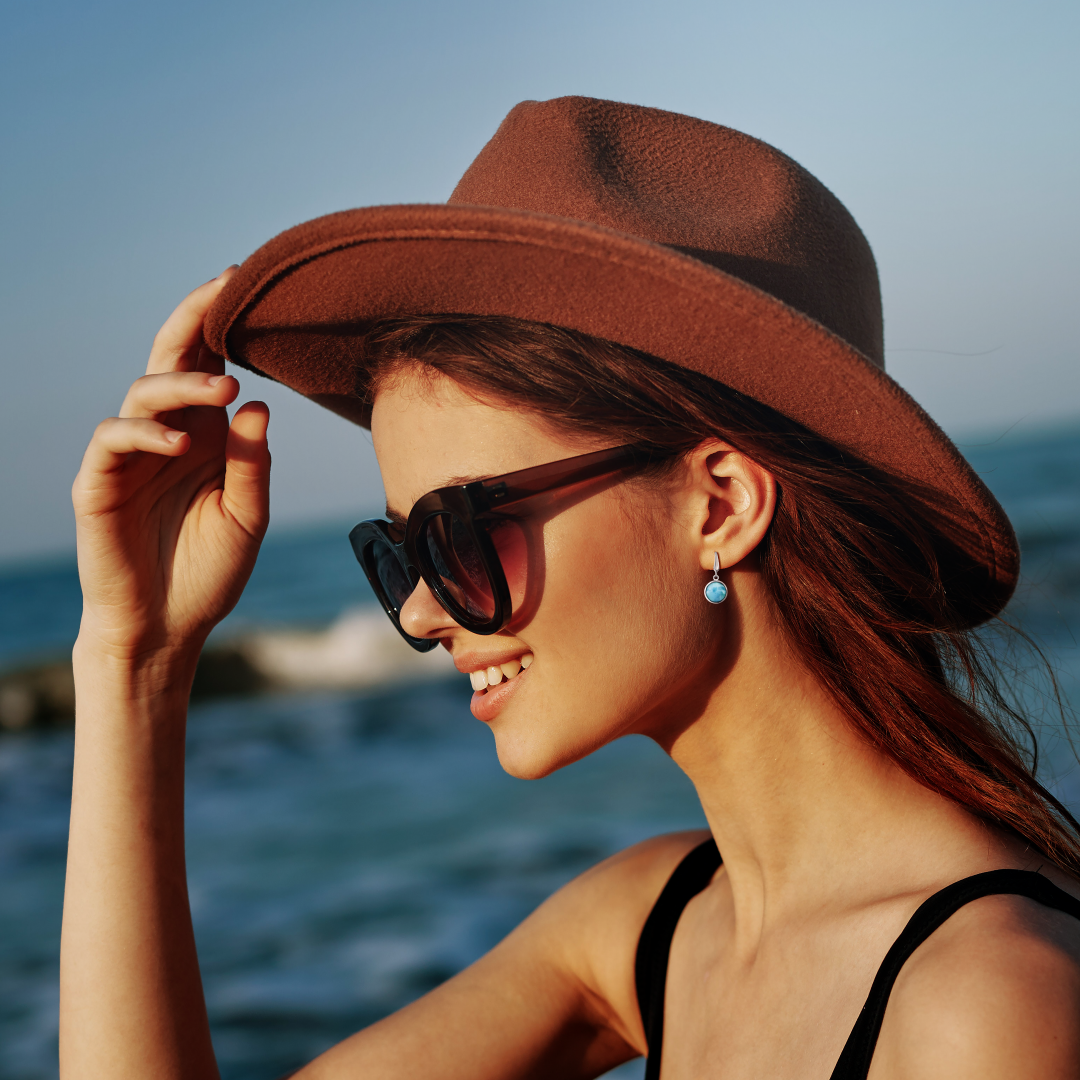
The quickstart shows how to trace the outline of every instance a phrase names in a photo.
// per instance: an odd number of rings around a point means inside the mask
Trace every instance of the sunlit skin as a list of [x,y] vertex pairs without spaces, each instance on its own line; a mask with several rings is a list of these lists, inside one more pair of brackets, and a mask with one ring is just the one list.
[[[653,737],[692,779],[725,862],[710,886],[687,906],[672,947],[664,1047],[663,1080],[828,1078],[883,955],[919,902],[957,878],[1002,866],[1041,870],[1075,895],[1077,886],[1012,841],[912,781],[861,741],[785,642],[755,561],[775,508],[776,486],[767,472],[718,439],[698,446],[671,474],[654,481],[615,478],[548,498],[521,518],[511,579],[516,616],[500,634],[479,637],[454,624],[422,583],[401,611],[408,633],[440,640],[463,674],[531,654],[530,668],[474,700],[474,714],[491,729],[502,766],[517,777],[540,777],[629,732]],[[201,321],[225,277],[192,292],[158,335],[145,377],[94,436],[73,489],[86,612],[74,656],[78,695],[75,774],[61,973],[61,1071],[66,1080],[216,1076],[183,881],[183,746],[187,691],[204,637],[235,602],[251,570],[269,513],[265,405],[244,405],[229,426],[224,410],[240,390],[200,348]],[[657,838],[612,858],[559,891],[486,957],[417,1002],[332,1049],[297,1074],[306,1079],[592,1077],[646,1050],[633,985],[633,957],[642,923],[669,873],[703,833]],[[1017,897],[988,897],[963,908],[909,960],[892,995],[871,1072],[872,1079],[1080,1077],[1080,930],[1073,919]],[[378,389],[371,428],[390,508],[400,518],[429,489],[578,455],[608,443],[575,439],[505,402],[475,398],[444,377],[429,381],[406,369]],[[730,599],[714,608],[701,596],[718,551]]]
[[[510,574],[516,602],[529,595],[531,579],[541,579],[538,598],[500,634],[481,637],[458,628],[424,585],[416,590],[402,610],[402,625],[412,636],[440,638],[463,673],[530,652],[538,661],[516,679],[514,691],[495,715],[488,717],[503,767],[515,776],[540,777],[627,733],[648,733],[669,742],[694,720],[724,676],[725,657],[736,652],[741,634],[739,601],[718,608],[702,601],[702,562],[713,565],[700,534],[703,526],[733,563],[759,542],[773,504],[774,486],[770,477],[717,442],[712,454],[700,454],[699,469],[728,467],[738,475],[708,481],[715,490],[685,506],[669,507],[671,483],[658,490],[639,481],[601,481],[569,494],[554,494],[541,507],[525,510],[519,527],[526,537]],[[597,441],[572,444],[517,413],[493,404],[479,404],[447,380],[432,389],[416,378],[392,383],[377,395],[371,430],[390,509],[406,512],[420,495],[453,479],[488,476],[603,448]],[[731,513],[751,503],[745,487],[753,485],[764,511],[751,518]],[[731,581],[757,578],[736,569],[727,575]],[[672,528],[673,509],[683,528]]]

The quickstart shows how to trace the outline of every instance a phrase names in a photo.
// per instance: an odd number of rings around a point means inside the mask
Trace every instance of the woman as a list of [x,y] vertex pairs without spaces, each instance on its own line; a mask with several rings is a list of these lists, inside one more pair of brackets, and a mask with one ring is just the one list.
[[79,705],[62,970],[61,1065],[66,1078],[216,1076],[186,898],[182,821],[185,699],[203,640],[239,597],[268,518],[267,408],[249,402],[228,422],[224,409],[239,391],[221,356],[277,379],[372,429],[391,518],[354,529],[353,546],[388,614],[415,648],[446,647],[474,687],[473,714],[491,727],[504,769],[538,778],[629,732],[653,737],[695,782],[710,832],[659,837],[615,856],[559,891],[486,957],[409,1007],[336,1046],[296,1074],[303,1077],[591,1077],[644,1053],[651,1078],[1080,1077],[1080,842],[1075,821],[1033,778],[969,631],[1001,611],[1015,584],[1019,553],[1002,511],[940,431],[882,371],[881,315],[873,258],[858,228],[830,192],[778,151],[725,128],[654,110],[572,97],[516,107],[443,207],[379,207],[330,216],[287,232],[183,301],[155,340],[147,372],[93,437],[74,489],[86,613],[75,652]]

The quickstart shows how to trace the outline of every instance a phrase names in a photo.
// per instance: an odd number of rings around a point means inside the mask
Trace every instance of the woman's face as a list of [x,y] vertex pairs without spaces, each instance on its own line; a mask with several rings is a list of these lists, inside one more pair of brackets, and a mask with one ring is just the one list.
[[[715,662],[725,612],[702,601],[704,575],[683,506],[679,474],[654,484],[608,478],[528,504],[521,516],[493,533],[514,601],[514,617],[501,633],[481,637],[456,625],[422,582],[401,609],[402,626],[413,636],[440,639],[465,677],[494,668],[527,664],[519,673],[473,695],[472,713],[492,728],[503,768],[517,777],[540,777],[627,733],[651,734],[664,744],[672,722],[688,722],[721,667]],[[522,469],[603,448],[612,441],[570,442],[528,414],[497,403],[477,401],[449,379],[405,372],[386,382],[375,399],[371,430],[391,513],[404,518],[416,500],[432,489]]]

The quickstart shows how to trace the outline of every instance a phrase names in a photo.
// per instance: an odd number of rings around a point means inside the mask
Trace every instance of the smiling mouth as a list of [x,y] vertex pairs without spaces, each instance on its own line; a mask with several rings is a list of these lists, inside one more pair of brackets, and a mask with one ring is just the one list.
[[488,688],[496,686],[505,681],[511,681],[532,664],[534,657],[531,652],[524,654],[519,658],[508,661],[500,665],[495,665],[468,673],[473,691],[484,694]]

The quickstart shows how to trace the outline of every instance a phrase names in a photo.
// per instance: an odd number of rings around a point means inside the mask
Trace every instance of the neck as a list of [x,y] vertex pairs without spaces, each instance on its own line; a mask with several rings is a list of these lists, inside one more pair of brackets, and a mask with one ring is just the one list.
[[830,695],[786,645],[766,603],[753,603],[754,574],[731,590],[742,601],[729,617],[741,623],[730,636],[738,654],[710,667],[725,672],[695,712],[697,717],[658,740],[694,783],[711,830],[721,852],[735,902],[736,920],[752,938],[770,924],[825,906],[859,907],[887,897],[936,889],[953,880],[1007,862],[1006,842],[954,803],[925,788],[860,736]]

